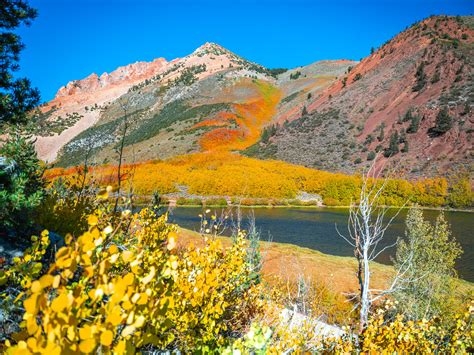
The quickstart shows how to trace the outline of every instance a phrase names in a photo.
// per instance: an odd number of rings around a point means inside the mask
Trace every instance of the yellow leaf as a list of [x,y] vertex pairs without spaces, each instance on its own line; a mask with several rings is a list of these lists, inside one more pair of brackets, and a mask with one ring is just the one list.
[[124,340],[123,340],[119,342],[118,343],[114,348],[114,354],[119,354],[117,355],[125,354],[126,350],[126,344]]
[[29,335],[32,335],[37,331],[38,327],[37,323],[36,322],[36,317],[31,317],[26,320],[27,330]]
[[110,346],[113,340],[113,332],[109,330],[107,330],[101,334],[100,339],[101,344],[105,346]]
[[83,340],[88,339],[92,337],[92,330],[91,326],[87,325],[85,325],[85,326],[79,329],[79,336],[81,340]]
[[109,314],[105,320],[114,326],[116,326],[120,324],[122,320],[121,313],[121,311],[119,307],[115,307]]
[[54,288],[58,288],[60,283],[61,278],[60,275],[56,275],[54,278],[54,280],[52,284],[53,289]]
[[155,268],[153,265],[150,269],[150,273],[145,277],[142,279],[142,283],[145,285],[149,283],[153,278],[155,275]]
[[29,348],[30,349],[35,352],[37,351],[37,340],[35,338],[31,337],[27,339],[27,344]]
[[127,319],[127,324],[132,324],[134,319],[134,311],[131,311]]
[[108,197],[108,191],[106,190],[102,190],[97,194],[97,198],[100,199],[107,199]]
[[108,250],[109,254],[112,254],[110,255],[117,253],[118,251],[118,247],[114,244],[110,246]]
[[121,335],[124,337],[126,337],[130,335],[135,331],[135,327],[132,325],[128,326],[127,326],[122,330]]
[[76,338],[75,328],[73,326],[69,326],[67,330],[67,337],[70,341],[74,341]]
[[24,301],[24,306],[26,313],[31,314],[36,314],[37,308],[37,295],[32,295],[32,296]]
[[134,279],[134,275],[131,273],[129,273],[124,276],[123,281],[124,285],[128,285],[127,286],[132,284]]
[[88,224],[91,226],[97,225],[98,221],[98,220],[97,216],[93,215],[89,215],[88,218]]
[[60,312],[66,308],[68,304],[68,298],[66,294],[63,293],[53,300],[51,304],[51,308],[56,312]]
[[54,280],[54,277],[48,274],[43,276],[39,279],[39,283],[40,282],[42,288],[44,288],[48,287],[52,285]]
[[144,325],[145,321],[145,317],[143,316],[139,316],[135,321],[134,326],[138,328],[142,327]]
[[122,254],[122,258],[125,262],[129,262],[132,258],[133,257],[133,253],[130,251],[124,251]]
[[96,342],[95,339],[86,339],[88,340],[83,340],[79,345],[79,350],[84,353],[90,353],[94,351],[96,346]]
[[41,283],[38,281],[33,281],[31,285],[31,291],[34,293],[38,293],[42,290]]
[[137,293],[133,295],[131,299],[132,303],[136,303],[139,299],[140,298],[140,294],[138,293]]
[[171,232],[168,239],[167,248],[169,250],[173,250],[176,246],[176,233],[172,232],[172,234]]

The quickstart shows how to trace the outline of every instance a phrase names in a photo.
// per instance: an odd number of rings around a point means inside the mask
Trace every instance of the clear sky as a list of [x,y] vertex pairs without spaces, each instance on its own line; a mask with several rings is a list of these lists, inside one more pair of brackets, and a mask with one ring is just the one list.
[[209,0],[205,1],[171,0],[32,0],[31,5],[39,10],[39,15],[30,28],[21,28],[19,32],[26,46],[21,56],[21,75],[29,77],[40,90],[44,101],[52,100],[58,88],[71,80],[84,78],[93,72],[101,74],[105,71],[109,72],[120,66],[139,61],[149,61],[158,57],[164,57],[168,60],[187,55],[205,42],[215,42],[250,60],[271,68],[278,67],[292,68],[323,59],[359,59],[369,54],[371,47],[377,47],[414,22],[433,14],[464,15],[474,14],[474,0],[329,0],[323,1],[311,0]]

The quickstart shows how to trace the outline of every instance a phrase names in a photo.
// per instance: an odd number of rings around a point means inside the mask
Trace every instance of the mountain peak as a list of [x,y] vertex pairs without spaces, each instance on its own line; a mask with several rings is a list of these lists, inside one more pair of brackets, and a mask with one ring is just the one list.
[[200,55],[210,54],[219,55],[232,54],[230,51],[218,44],[211,42],[206,42],[195,50],[192,54],[202,54]]

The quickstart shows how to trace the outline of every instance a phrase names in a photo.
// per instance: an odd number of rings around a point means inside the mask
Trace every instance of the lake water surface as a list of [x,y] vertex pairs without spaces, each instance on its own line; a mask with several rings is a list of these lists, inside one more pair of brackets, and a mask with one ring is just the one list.
[[[347,227],[348,210],[340,208],[265,208],[249,209],[243,208],[242,213],[244,224],[248,224],[247,216],[253,213],[255,217],[256,225],[262,235],[260,239],[283,243],[288,243],[320,251],[327,254],[343,256],[353,256],[353,251],[350,245],[338,235],[335,228],[336,223],[341,232],[345,232]],[[457,264],[457,268],[461,278],[474,282],[474,214],[467,212],[445,212],[446,217],[451,226],[452,234],[461,245],[464,252]],[[199,216],[202,212],[201,208],[175,208],[170,214],[170,220],[185,228],[193,230],[199,230]],[[402,210],[387,231],[384,240],[384,244],[379,246],[391,244],[399,237],[404,237],[405,221],[407,210]],[[391,248],[377,258],[380,263],[390,264],[390,257],[394,255],[396,248]],[[440,211],[424,210],[424,217],[433,222]],[[215,209],[219,214],[222,209],[215,208]]]

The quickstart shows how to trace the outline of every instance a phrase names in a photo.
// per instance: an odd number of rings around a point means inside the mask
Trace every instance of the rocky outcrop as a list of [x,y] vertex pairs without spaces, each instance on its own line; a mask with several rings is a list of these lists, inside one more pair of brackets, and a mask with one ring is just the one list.
[[58,91],[55,97],[56,100],[62,97],[84,94],[89,94],[105,88],[105,89],[113,85],[120,85],[129,86],[158,74],[167,63],[166,59],[162,58],[158,58],[151,62],[139,62],[120,67],[110,73],[106,73],[106,72],[99,76],[95,72],[82,80],[75,80],[70,82],[65,86],[61,87]]

